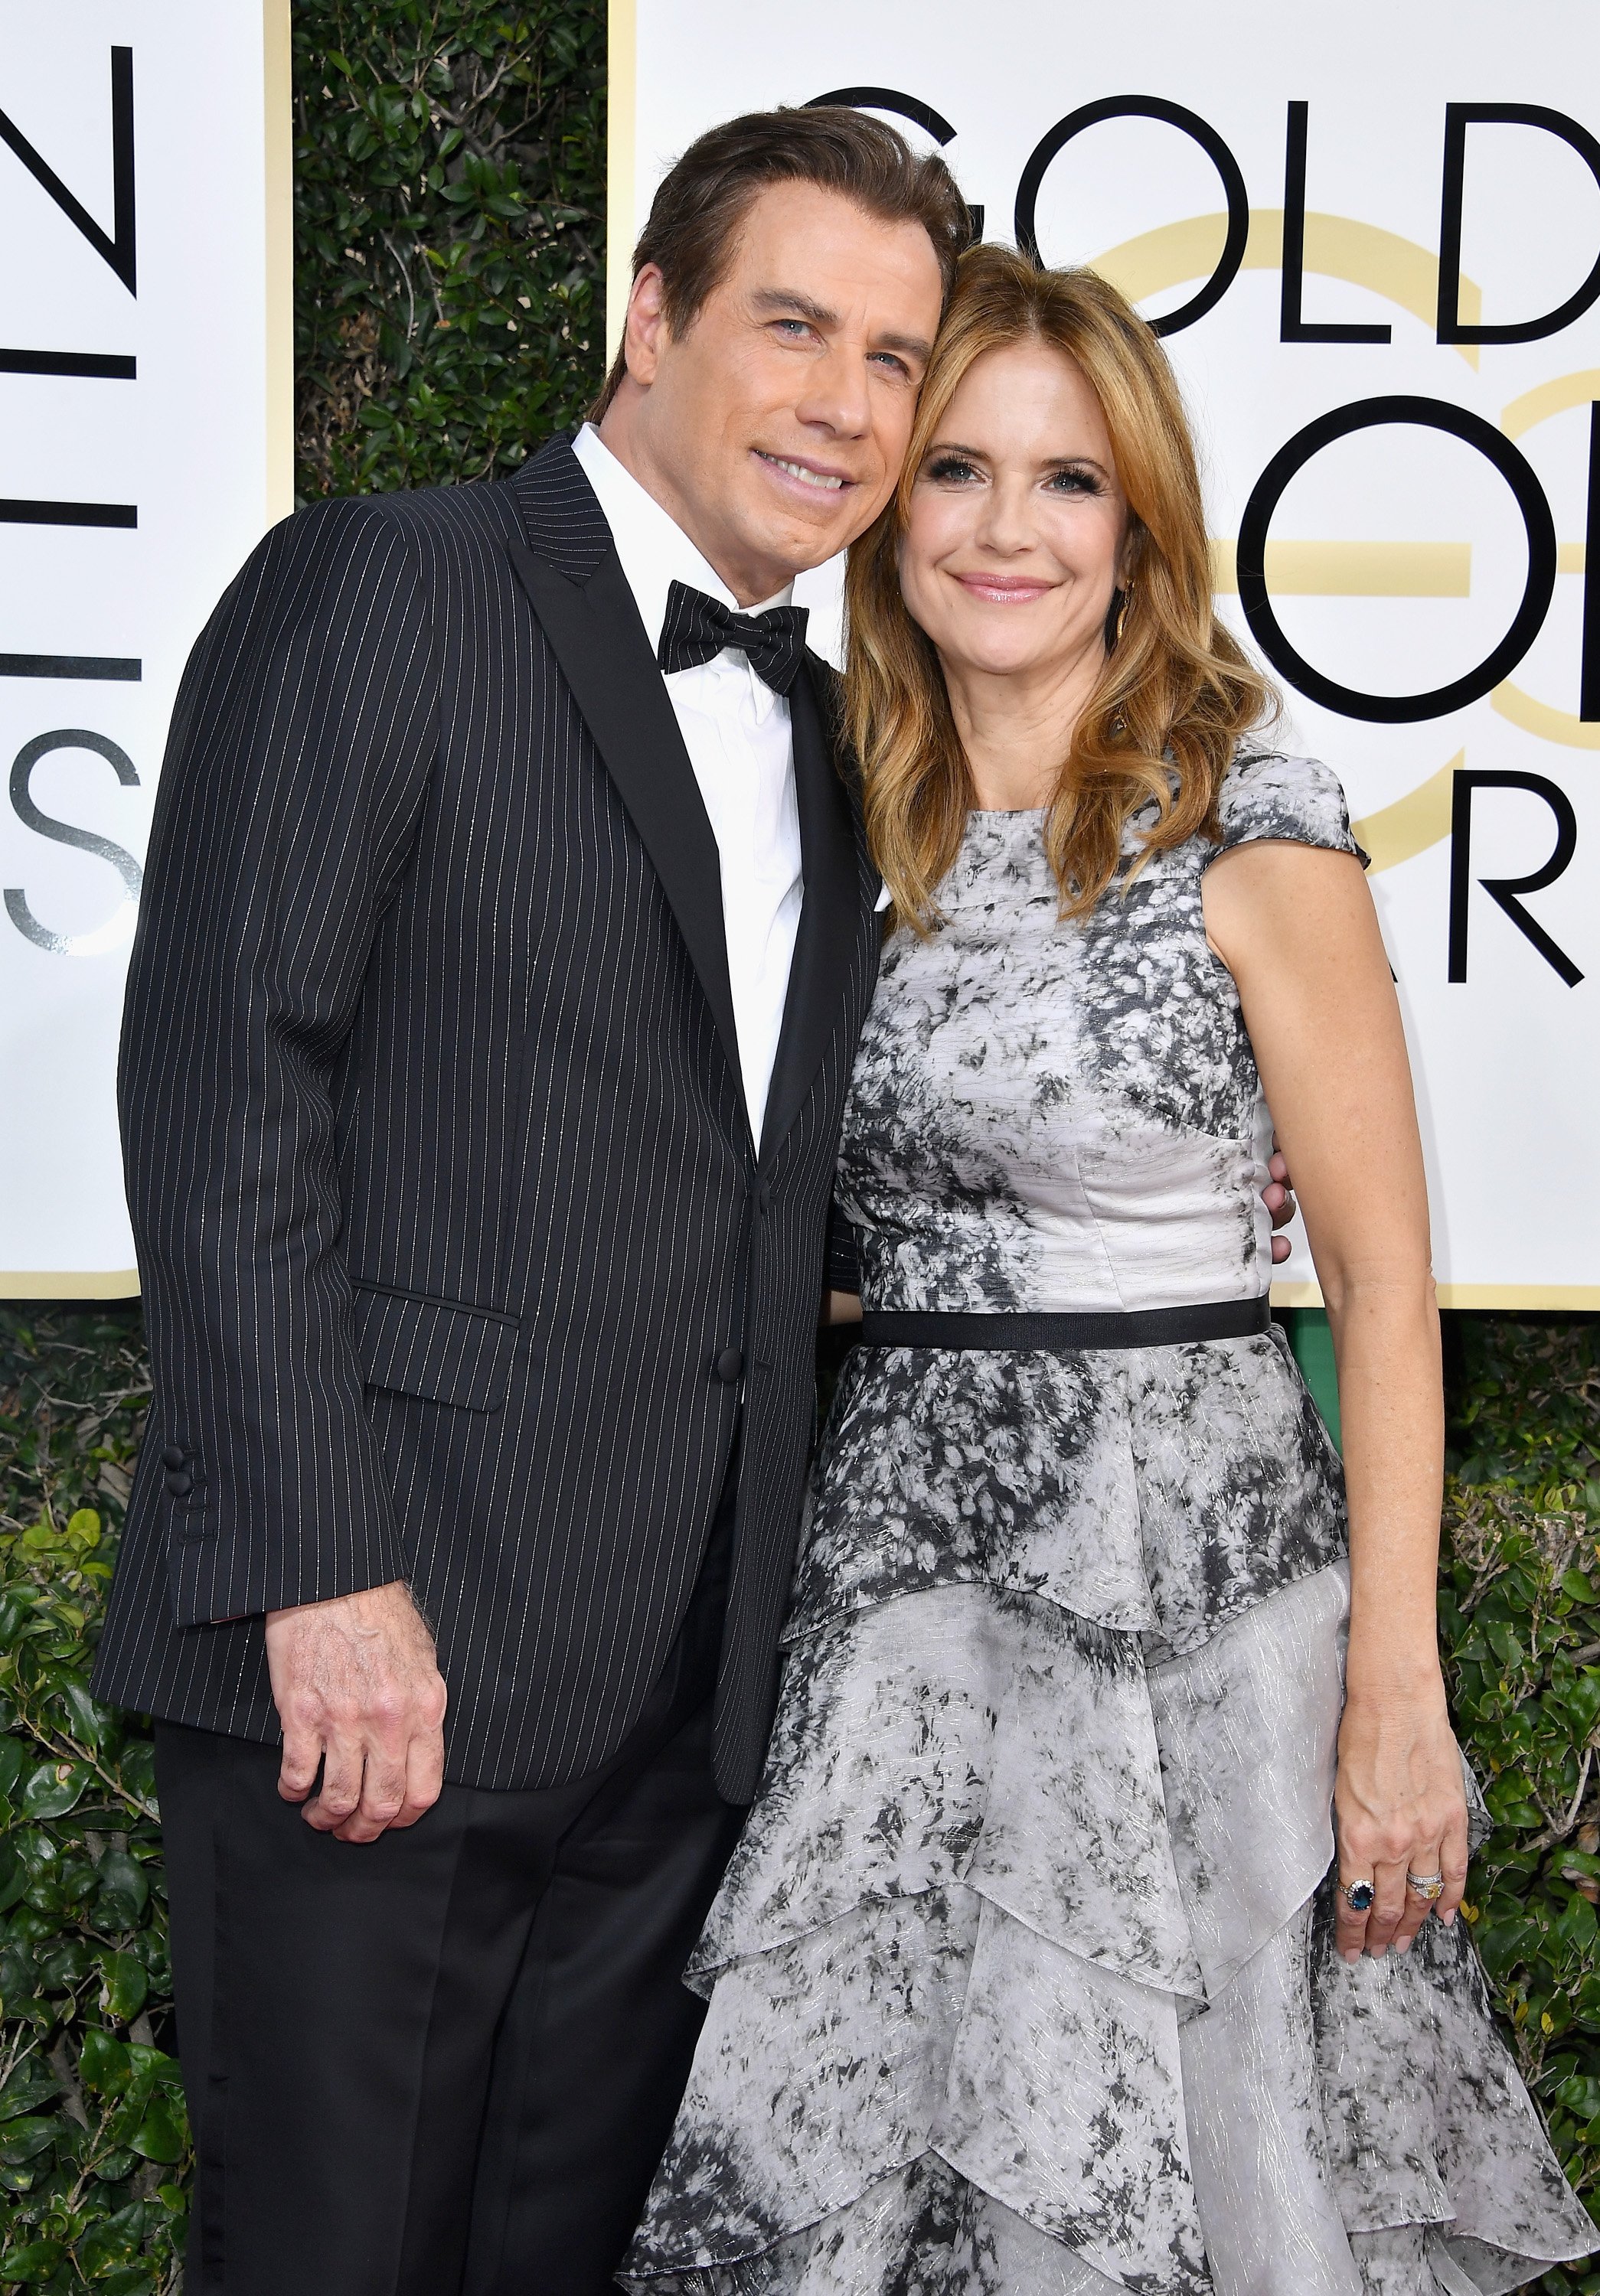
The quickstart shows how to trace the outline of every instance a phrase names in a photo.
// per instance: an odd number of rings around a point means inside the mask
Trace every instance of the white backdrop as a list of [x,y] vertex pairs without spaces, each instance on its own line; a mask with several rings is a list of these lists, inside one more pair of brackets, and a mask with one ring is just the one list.
[[136,1289],[116,1140],[113,1086],[121,994],[152,798],[177,678],[206,613],[267,525],[291,507],[287,0],[78,0],[70,10],[0,0],[0,238],[6,284],[0,325],[0,1296],[115,1294]]
[[[1447,1305],[1600,1307],[1600,1214],[1594,1151],[1600,1103],[1595,1004],[1600,964],[1600,447],[1596,444],[1588,718],[1581,712],[1592,404],[1600,403],[1600,303],[1564,316],[1600,259],[1600,24],[1588,0],[1509,11],[1497,0],[1349,0],[1341,10],[1284,9],[1278,0],[1145,0],[1108,10],[1019,0],[977,15],[963,0],[820,0],[755,17],[745,0],[624,0],[611,8],[613,340],[631,236],[667,164],[700,129],[738,111],[851,90],[923,141],[940,140],[989,236],[1013,240],[1030,172],[1036,241],[1048,262],[1095,262],[1157,318],[1192,304],[1224,254],[1230,190],[1239,266],[1211,308],[1168,337],[1206,455],[1220,593],[1247,643],[1233,546],[1269,463],[1299,439],[1268,523],[1264,577],[1293,739],[1336,766],[1374,859],[1374,884],[1411,1038],[1431,1170],[1437,1265]],[[1466,326],[1557,322],[1521,343],[1440,340],[1440,228],[1459,228],[1458,291],[1444,299]],[[1458,227],[1447,213],[1447,106],[1537,107],[1549,119],[1460,119]],[[1522,925],[1481,881],[1549,877],[1521,900]],[[1279,1299],[1314,1301],[1309,1263],[1300,1250]],[[1303,149],[1303,267],[1295,289],[1296,139]],[[1125,103],[1048,150],[1063,121],[1115,98]],[[818,627],[836,617],[836,584],[810,579]],[[1305,338],[1326,327],[1388,330],[1388,341]],[[1359,426],[1321,440],[1313,426],[1344,408]],[[1384,698],[1441,694],[1384,723]],[[1462,779],[1498,773],[1532,778],[1507,787]],[[1448,693],[1481,668],[1478,698]],[[1428,406],[1362,406],[1397,396]]]

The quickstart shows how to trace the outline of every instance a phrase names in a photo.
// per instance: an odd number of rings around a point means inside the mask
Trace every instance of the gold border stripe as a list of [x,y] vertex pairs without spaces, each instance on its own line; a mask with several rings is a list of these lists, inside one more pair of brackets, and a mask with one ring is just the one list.
[[110,1272],[0,1272],[0,1300],[120,1299],[137,1296],[141,1289],[137,1269]]
[[622,339],[631,280],[631,253],[636,234],[636,0],[608,0],[608,116],[606,262],[606,357],[608,368]]
[[293,206],[292,201],[292,53],[291,0],[264,0],[266,406],[266,522],[272,525],[292,512],[294,500]]
[[[1570,1312],[1600,1309],[1600,1286],[1542,1284],[1514,1285],[1440,1283],[1436,1289],[1440,1307],[1448,1310],[1516,1309]],[[1275,1283],[1271,1288],[1271,1305],[1280,1308],[1317,1308],[1324,1305],[1319,1286],[1314,1283]]]

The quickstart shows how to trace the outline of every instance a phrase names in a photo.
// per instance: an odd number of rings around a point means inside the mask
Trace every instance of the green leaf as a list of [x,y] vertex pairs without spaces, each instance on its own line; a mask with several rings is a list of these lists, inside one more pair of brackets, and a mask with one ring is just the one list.
[[38,2057],[29,2056],[15,2068],[0,2090],[0,2124],[32,2111],[34,2106],[59,2094],[60,2084]]
[[[27,1765],[28,1751],[22,1741],[13,1736],[0,1736],[0,1796],[10,1797]],[[5,1638],[0,1632],[0,1642]]]
[[90,2027],[85,2033],[79,2055],[78,2076],[86,2088],[105,2095],[118,2095],[126,2088],[133,2068],[128,2046],[103,2027]]
[[142,1960],[128,1951],[106,1952],[102,1958],[103,1984],[98,2003],[102,2011],[124,2024],[135,2017],[144,2005],[149,1990],[149,1974]]
[[86,1682],[76,1677],[64,1684],[59,1694],[67,1710],[72,1736],[96,1754],[117,1727],[116,1718],[89,1696]]
[[75,2259],[80,2271],[88,2278],[98,2279],[137,2259],[146,2227],[147,2211],[144,2203],[135,2202],[98,2220],[76,2244]]
[[25,1816],[37,1820],[60,1817],[73,1809],[94,1778],[87,1765],[74,1761],[60,1761],[43,1764],[34,1770],[23,1791],[21,1806]]
[[118,1773],[127,1791],[142,1801],[153,1804],[155,1797],[154,1747],[149,1739],[135,1739],[124,1745],[118,1762]]
[[33,2284],[51,2279],[64,2262],[65,2252],[60,2242],[40,2241],[11,2251],[0,2258],[0,2282]]
[[127,1930],[136,1926],[149,1899],[149,1882],[142,1866],[125,1851],[111,1850],[101,1860],[97,1906],[102,1919],[109,1928]]
[[58,2131],[57,2120],[48,2116],[24,2116],[0,2125],[0,2161],[14,2168],[36,2159],[53,2144]]
[[12,1837],[0,1835],[0,1912],[15,1905],[27,1890],[31,1875]]
[[186,2130],[182,2108],[176,2100],[162,2093],[153,2097],[131,2143],[133,2149],[145,2158],[163,2165],[181,2160],[186,2146]]

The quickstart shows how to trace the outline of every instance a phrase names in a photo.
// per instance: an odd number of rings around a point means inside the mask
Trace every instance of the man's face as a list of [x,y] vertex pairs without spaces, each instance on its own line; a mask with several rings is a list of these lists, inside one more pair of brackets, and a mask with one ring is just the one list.
[[634,283],[627,335],[628,378],[601,423],[602,437],[696,544],[743,604],[757,603],[838,552],[870,524],[893,492],[905,455],[918,391],[940,314],[941,276],[932,245],[921,224],[882,222],[844,198],[808,184],[779,184],[759,194],[744,217],[726,273],[681,338],[672,335],[661,314],[661,274],[648,266]]

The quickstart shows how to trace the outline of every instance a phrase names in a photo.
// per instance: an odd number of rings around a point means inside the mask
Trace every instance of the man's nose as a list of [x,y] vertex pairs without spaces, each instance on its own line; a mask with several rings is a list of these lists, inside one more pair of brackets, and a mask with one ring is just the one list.
[[811,369],[797,413],[802,422],[822,426],[841,438],[865,437],[872,426],[868,370],[864,356],[836,345]]

